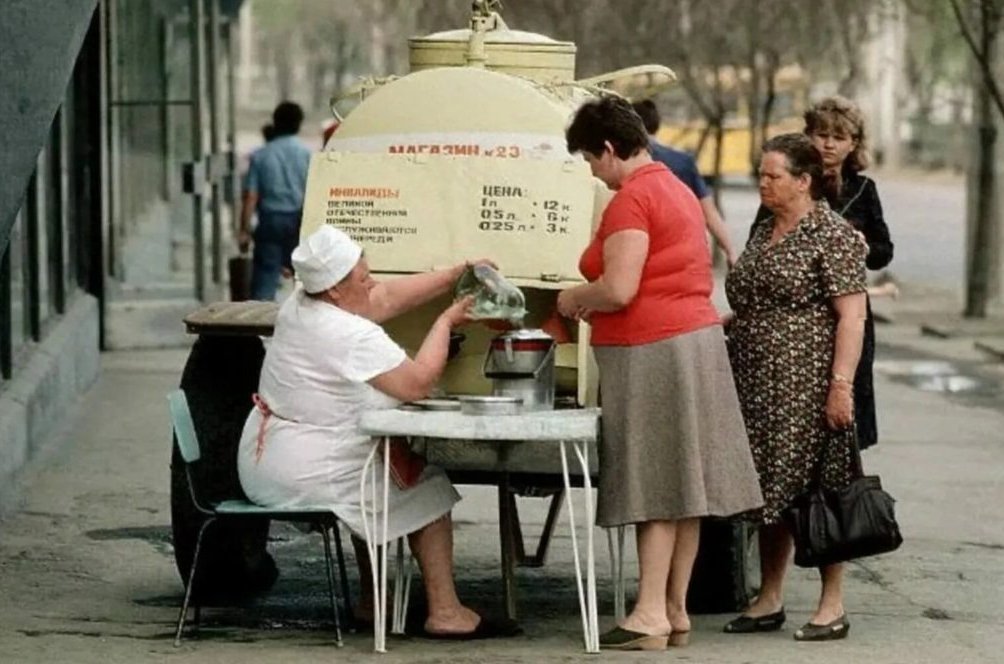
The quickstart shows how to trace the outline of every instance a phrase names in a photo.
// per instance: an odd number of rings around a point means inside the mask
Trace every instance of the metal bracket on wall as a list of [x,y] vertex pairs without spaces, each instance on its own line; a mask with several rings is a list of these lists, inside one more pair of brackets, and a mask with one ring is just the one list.
[[185,194],[205,194],[208,184],[216,182],[223,182],[233,175],[232,165],[235,157],[229,152],[218,153],[206,155],[206,160],[182,163],[182,189]]
[[205,193],[206,177],[206,169],[205,162],[200,161],[182,163],[182,189],[185,193],[197,195],[201,195]]

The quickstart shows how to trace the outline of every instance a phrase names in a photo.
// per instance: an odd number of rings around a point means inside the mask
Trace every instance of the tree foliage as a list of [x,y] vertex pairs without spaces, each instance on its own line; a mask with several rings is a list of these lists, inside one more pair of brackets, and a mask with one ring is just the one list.
[[[511,27],[577,43],[577,74],[581,78],[628,66],[650,62],[666,65],[677,71],[690,117],[700,118],[708,138],[718,135],[738,106],[751,127],[751,163],[779,108],[779,76],[793,69],[804,82],[832,81],[834,89],[854,98],[868,84],[863,47],[882,25],[883,16],[907,3],[913,9],[938,13],[937,29],[921,29],[916,14],[911,14],[905,57],[907,90],[920,114],[929,112],[934,92],[942,83],[959,80],[960,57],[965,48],[951,14],[951,3],[999,3],[1003,0],[709,0],[504,0],[503,17]],[[470,0],[252,0],[259,41],[281,89],[297,76],[311,78],[315,106],[358,76],[406,73],[409,36],[466,27],[470,16]]]

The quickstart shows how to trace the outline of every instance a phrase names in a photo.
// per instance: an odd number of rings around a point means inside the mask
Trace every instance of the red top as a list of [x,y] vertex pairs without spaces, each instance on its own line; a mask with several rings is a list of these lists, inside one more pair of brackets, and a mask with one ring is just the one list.
[[720,323],[719,316],[710,300],[713,287],[710,252],[707,241],[702,208],[692,192],[661,163],[655,162],[636,169],[625,180],[606,208],[596,235],[581,257],[579,267],[585,278],[592,283],[603,274],[603,243],[611,234],[632,228],[644,231],[649,235],[649,248],[636,296],[625,309],[609,313],[595,312],[591,319],[593,345],[640,345],[650,343]]

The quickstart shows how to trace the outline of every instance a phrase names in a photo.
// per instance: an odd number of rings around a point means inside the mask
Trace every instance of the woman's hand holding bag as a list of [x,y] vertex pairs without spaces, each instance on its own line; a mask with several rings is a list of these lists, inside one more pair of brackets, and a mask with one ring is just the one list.
[[[864,476],[861,470],[860,452],[857,448],[855,431],[851,428],[843,438],[853,448],[859,477],[845,487],[838,489],[823,488],[820,476],[809,491],[797,497],[782,515],[793,538],[795,548],[794,563],[801,567],[820,567],[855,559],[893,551],[902,544],[902,536],[895,518],[894,506],[895,500],[882,488],[879,476]],[[830,421],[829,400],[826,418]]]

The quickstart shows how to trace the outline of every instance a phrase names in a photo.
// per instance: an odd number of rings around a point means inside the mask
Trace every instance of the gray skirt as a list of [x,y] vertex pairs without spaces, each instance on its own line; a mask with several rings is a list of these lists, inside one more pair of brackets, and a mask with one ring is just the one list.
[[673,520],[692,517],[733,515],[761,507],[763,501],[742,417],[721,327],[716,325],[649,344],[634,346],[595,346],[594,351],[599,366],[602,415],[602,438],[599,450],[600,475],[596,524],[607,527],[654,520]]

